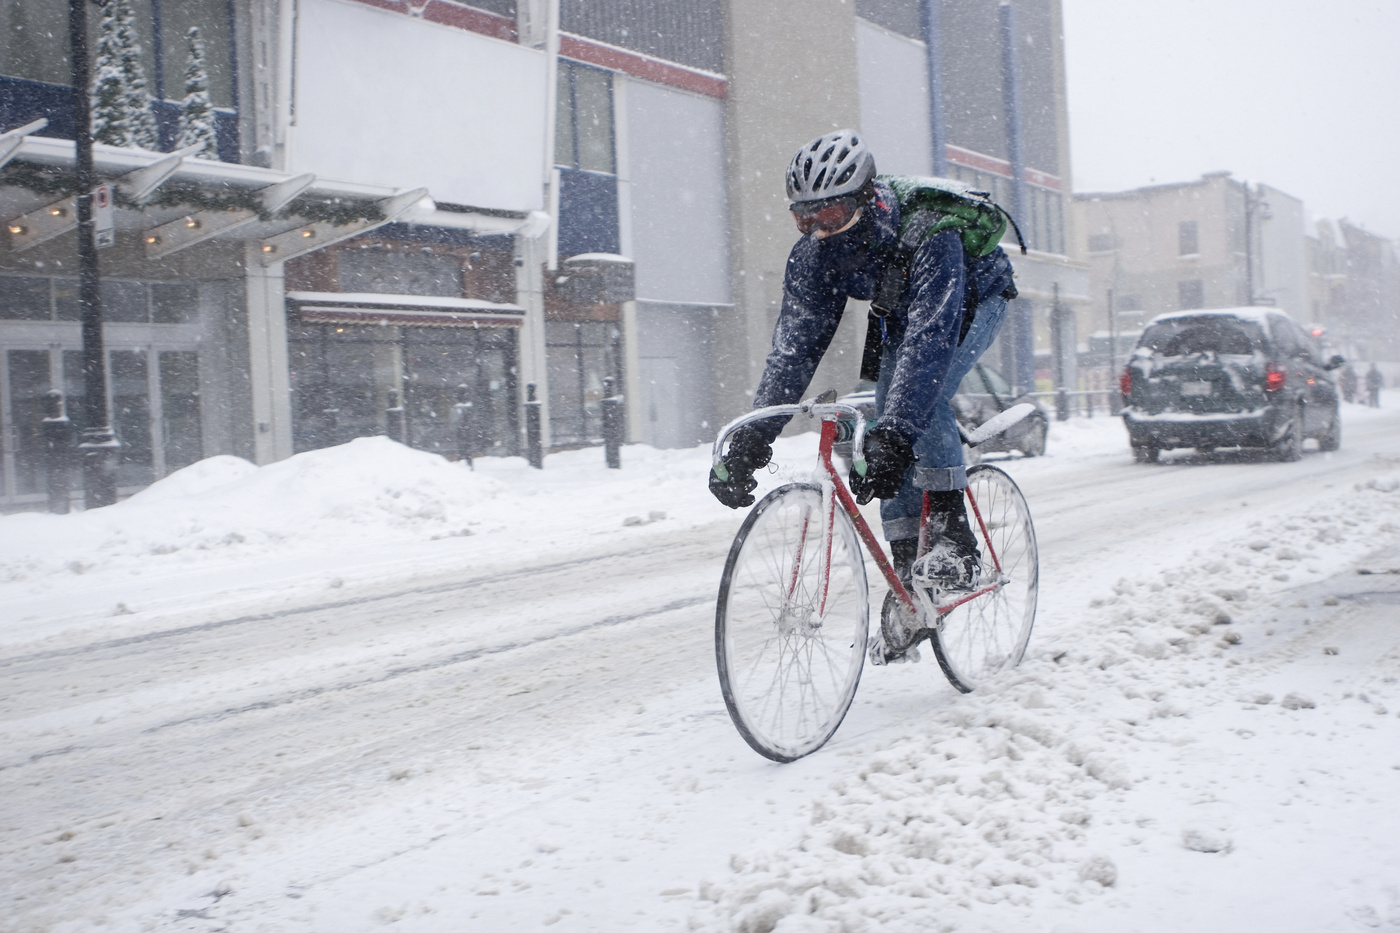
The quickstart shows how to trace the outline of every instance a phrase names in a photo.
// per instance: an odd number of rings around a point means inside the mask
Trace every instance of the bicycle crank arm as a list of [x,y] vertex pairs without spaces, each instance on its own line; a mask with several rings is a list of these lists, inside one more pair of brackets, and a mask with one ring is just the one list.
[[970,593],[965,594],[950,602],[939,601],[937,605],[937,614],[941,616],[973,600],[1006,587],[1008,581],[1004,579],[990,584]]

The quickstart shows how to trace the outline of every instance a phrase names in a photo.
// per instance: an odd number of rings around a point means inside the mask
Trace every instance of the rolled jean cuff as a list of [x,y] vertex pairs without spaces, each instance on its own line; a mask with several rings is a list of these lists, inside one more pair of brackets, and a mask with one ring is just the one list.
[[882,530],[886,541],[895,541],[915,537],[919,534],[920,516],[916,515],[882,519]]
[[915,465],[914,485],[919,489],[936,492],[944,492],[964,489],[968,482],[965,466],[947,467],[924,467]]

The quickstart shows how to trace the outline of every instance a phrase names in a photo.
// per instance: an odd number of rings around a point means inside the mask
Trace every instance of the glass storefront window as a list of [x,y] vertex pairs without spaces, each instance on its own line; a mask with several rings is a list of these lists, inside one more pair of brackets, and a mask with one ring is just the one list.
[[153,449],[147,354],[144,350],[111,351],[109,358],[109,376],[112,401],[112,426],[121,444],[117,472],[117,487],[142,486],[154,481]]
[[591,443],[602,439],[601,401],[604,396],[604,379],[614,379],[614,393],[621,390],[621,332],[617,322],[597,322],[547,321],[546,326],[547,357],[549,378],[551,435],[553,447]]
[[151,285],[152,321],[159,324],[182,324],[198,320],[198,287],[193,284],[156,283]]
[[229,51],[231,46],[231,17],[229,0],[180,0],[172,3],[168,0],[160,5],[164,97],[175,102],[183,99],[184,74],[189,53],[188,30],[197,26],[204,44],[210,96],[214,106],[228,108],[234,105],[233,72]]
[[403,408],[407,443],[415,448],[455,455],[459,449],[453,408],[461,398],[471,403],[473,450],[478,453],[512,454],[516,452],[516,332],[509,328],[374,327],[331,324],[292,324],[289,335],[295,450],[301,451],[342,444],[357,437],[380,435],[391,430],[386,411],[393,396]]
[[49,280],[41,277],[21,276],[0,276],[0,320],[50,320],[50,309]]
[[[211,99],[216,107],[231,108],[235,102],[231,0],[166,0],[158,6],[150,0],[131,0],[148,90],[153,98],[160,90],[166,100],[178,101],[183,98],[183,79],[188,53],[188,29],[198,25],[204,44]],[[68,4],[54,0],[0,0],[0,75],[60,85],[71,84]],[[93,4],[88,11],[88,46],[95,59],[104,11]]]
[[7,355],[10,406],[8,414],[12,447],[11,458],[13,465],[15,494],[23,495],[42,491],[44,480],[44,441],[41,424],[44,416],[45,395],[51,388],[49,352],[45,350],[10,350]]
[[149,319],[147,288],[144,283],[103,279],[100,284],[101,297],[103,306],[103,321],[115,323],[146,323]]
[[203,458],[198,359],[195,351],[165,351],[159,353],[159,375],[162,411],[162,431],[165,472],[171,473]]

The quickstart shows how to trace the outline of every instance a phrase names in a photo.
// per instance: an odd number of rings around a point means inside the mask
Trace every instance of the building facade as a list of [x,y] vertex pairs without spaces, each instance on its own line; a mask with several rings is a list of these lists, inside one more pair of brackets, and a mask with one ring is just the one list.
[[1108,366],[1108,335],[1116,338],[1115,361],[1122,362],[1145,323],[1157,314],[1180,310],[1257,305],[1276,305],[1304,324],[1308,321],[1310,289],[1304,245],[1304,217],[1302,201],[1269,186],[1244,184],[1222,172],[1209,174],[1194,182],[1152,186],[1123,192],[1076,194],[1075,205],[1087,249],[1093,300],[1089,307],[1092,356],[1087,365],[1095,369]]
[[[119,488],[126,493],[201,457],[229,452],[261,463],[378,432],[445,455],[521,453],[530,385],[538,397],[546,448],[598,443],[604,394],[623,395],[630,439],[669,448],[709,442],[719,424],[749,406],[776,316],[786,255],[796,237],[782,189],[782,170],[796,145],[831,128],[855,126],[868,136],[882,171],[950,175],[983,187],[1016,215],[1031,252],[1015,260],[1021,296],[997,353],[1008,373],[1030,381],[1033,353],[1090,298],[1086,268],[1074,253],[1059,8],[1057,1],[779,0],[763,5],[724,0],[190,0],[131,0],[159,142],[153,150],[95,147],[96,174],[117,192],[115,244],[101,251],[110,411],[122,446]],[[73,414],[82,392],[73,226],[43,219],[70,197],[75,147],[64,5],[13,0],[0,8],[0,209],[12,231],[0,261],[0,506],[29,507],[43,500],[39,424],[46,392],[64,391]],[[204,36],[219,160],[175,154],[189,27]],[[854,386],[866,314],[856,302],[813,389]],[[102,16],[92,16],[89,44],[99,42]]]

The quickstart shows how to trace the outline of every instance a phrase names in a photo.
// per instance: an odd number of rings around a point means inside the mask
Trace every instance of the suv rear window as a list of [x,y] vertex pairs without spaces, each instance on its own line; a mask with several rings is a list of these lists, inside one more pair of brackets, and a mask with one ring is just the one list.
[[1262,330],[1258,324],[1226,316],[1210,315],[1206,316],[1175,318],[1153,324],[1145,330],[1138,345],[1166,357],[1186,356],[1211,351],[1222,354],[1248,355],[1263,347]]

